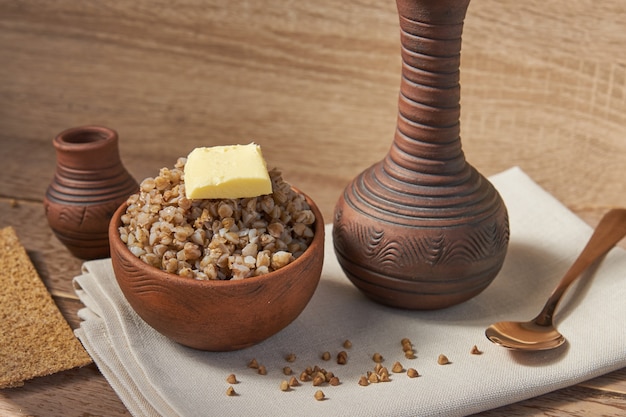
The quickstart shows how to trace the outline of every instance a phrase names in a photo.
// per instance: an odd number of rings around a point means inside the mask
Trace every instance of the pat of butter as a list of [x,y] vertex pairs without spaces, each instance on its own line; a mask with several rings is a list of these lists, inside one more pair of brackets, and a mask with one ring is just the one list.
[[184,179],[187,199],[224,199],[249,198],[272,193],[272,186],[266,164],[259,145],[253,143],[246,145],[236,145],[195,148],[188,156],[184,171]]

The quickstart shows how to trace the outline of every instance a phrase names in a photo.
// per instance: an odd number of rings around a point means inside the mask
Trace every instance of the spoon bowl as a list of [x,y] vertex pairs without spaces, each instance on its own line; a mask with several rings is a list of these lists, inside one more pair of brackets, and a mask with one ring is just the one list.
[[555,348],[561,346],[565,341],[565,337],[553,326],[542,326],[537,324],[533,321],[527,322],[523,322],[501,321],[493,324],[486,329],[485,334],[492,342],[511,349],[520,350],[546,350]]
[[553,323],[553,316],[560,300],[567,289],[587,268],[604,255],[618,242],[626,235],[626,209],[612,209],[603,216],[587,244],[576,260],[560,281],[541,311],[533,320],[526,322],[503,321],[495,323],[488,327],[485,332],[486,337],[492,342],[510,349],[531,351],[546,350],[560,347],[565,341],[565,337],[559,333]]

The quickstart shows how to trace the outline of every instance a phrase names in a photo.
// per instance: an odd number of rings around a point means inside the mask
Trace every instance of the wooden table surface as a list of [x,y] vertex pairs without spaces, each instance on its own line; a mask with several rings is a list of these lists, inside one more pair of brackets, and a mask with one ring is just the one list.
[[[227,2],[212,0],[113,0],[108,2],[9,0],[0,2],[0,228],[12,224],[65,317],[74,328],[80,325],[76,313],[81,306],[69,282],[80,271],[81,261],[71,256],[52,234],[43,215],[42,200],[56,163],[51,138],[65,128],[87,124],[99,124],[119,130],[123,163],[139,181],[198,146],[257,141],[263,148],[269,165],[280,167],[288,181],[297,185],[317,201],[327,222],[331,222],[334,203],[350,178],[383,157],[391,143],[395,121],[400,68],[398,26],[394,1],[377,0],[296,2],[279,0]],[[464,30],[462,60],[462,142],[467,159],[487,176],[517,164],[538,183],[593,226],[607,209],[626,205],[626,4],[621,0],[552,0],[474,0],[469,9]],[[129,413],[94,365],[28,381],[24,387],[0,391],[0,416],[123,416]],[[533,399],[480,414],[484,416],[626,415],[626,368],[607,375]]]

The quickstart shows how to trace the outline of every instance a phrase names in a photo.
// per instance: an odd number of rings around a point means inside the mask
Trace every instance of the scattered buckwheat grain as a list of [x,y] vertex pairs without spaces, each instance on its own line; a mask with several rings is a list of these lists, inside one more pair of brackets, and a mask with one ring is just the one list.
[[326,380],[325,376],[317,374],[313,379],[313,383],[312,381],[313,386],[319,386],[326,382]]
[[437,362],[440,365],[445,365],[451,363],[446,355],[442,354],[441,353],[438,357]]

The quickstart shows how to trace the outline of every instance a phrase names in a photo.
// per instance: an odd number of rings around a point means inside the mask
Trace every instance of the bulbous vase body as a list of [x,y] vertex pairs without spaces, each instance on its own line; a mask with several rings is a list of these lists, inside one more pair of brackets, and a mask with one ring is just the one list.
[[460,96],[459,73],[462,28],[469,0],[397,0],[401,34],[402,73],[398,106],[397,128],[389,152],[383,159],[360,174],[346,187],[335,208],[333,235],[335,252],[342,268],[354,285],[375,301],[395,307],[411,309],[438,309],[458,304],[475,296],[490,284],[501,268],[507,251],[509,236],[508,215],[502,199],[491,183],[466,161],[461,145],[460,132]]
[[117,133],[109,128],[94,126],[85,126],[66,130],[55,137],[53,142],[56,152],[57,163],[54,177],[47,189],[44,199],[44,207],[48,222],[58,239],[77,257],[84,259],[93,259],[109,257],[108,224],[115,210],[132,194],[138,191],[139,185],[123,166],[119,154]]

